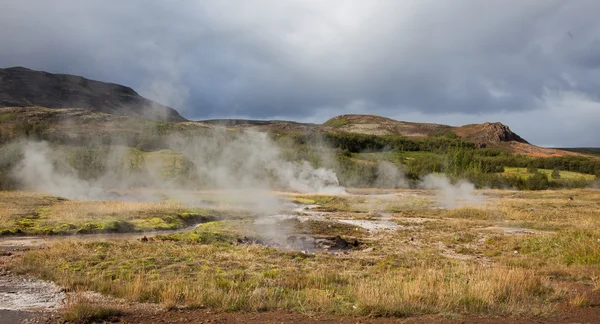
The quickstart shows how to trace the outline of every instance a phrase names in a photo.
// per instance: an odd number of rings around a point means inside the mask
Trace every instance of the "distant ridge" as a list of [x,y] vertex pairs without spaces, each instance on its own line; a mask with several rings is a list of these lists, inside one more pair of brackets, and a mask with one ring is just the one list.
[[581,147],[579,148],[560,148],[558,149],[562,150],[579,153],[583,154],[600,155],[600,148],[588,147]]
[[295,124],[302,124],[294,121],[276,120],[262,120],[240,119],[210,119],[208,120],[203,120],[197,121],[202,123],[209,124],[224,126],[237,126],[244,125],[257,126],[261,126],[277,124],[284,124],[288,123]]
[[328,130],[355,133],[361,133],[377,135],[399,135],[411,138],[421,138],[433,136],[439,136],[451,133],[462,138],[467,141],[479,144],[499,144],[505,142],[516,142],[529,144],[528,142],[518,135],[511,131],[509,127],[498,122],[494,123],[472,124],[456,127],[447,125],[428,123],[420,123],[400,121],[374,115],[370,115],[349,114],[334,117],[322,124]]
[[73,75],[63,74],[53,74],[21,67],[0,69],[0,107],[26,107],[37,106],[49,108],[83,108],[116,115],[134,116],[157,120],[178,121],[187,121],[176,110],[140,96],[131,88],[116,84],[96,81]]

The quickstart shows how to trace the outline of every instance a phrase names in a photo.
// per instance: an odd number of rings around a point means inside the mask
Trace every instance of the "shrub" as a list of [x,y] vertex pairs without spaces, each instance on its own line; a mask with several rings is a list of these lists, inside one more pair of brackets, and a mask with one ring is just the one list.
[[549,188],[549,183],[548,176],[544,173],[542,173],[538,171],[531,176],[527,179],[527,189],[532,190],[545,190]]
[[530,162],[529,164],[528,162],[527,168],[527,172],[529,173],[536,174],[534,173],[538,172],[538,168],[534,163]]

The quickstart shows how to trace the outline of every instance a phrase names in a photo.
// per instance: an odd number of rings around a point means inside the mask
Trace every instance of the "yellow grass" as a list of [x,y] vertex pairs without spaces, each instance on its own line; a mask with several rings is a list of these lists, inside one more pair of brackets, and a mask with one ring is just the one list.
[[68,222],[80,222],[100,220],[108,218],[114,218],[124,220],[139,218],[142,214],[154,214],[180,212],[184,212],[185,208],[179,204],[171,203],[133,202],[103,201],[64,201],[50,207],[46,210],[50,218]]
[[56,198],[50,197],[39,193],[16,191],[0,191],[0,222],[5,223],[11,221],[18,217],[35,213],[39,208],[50,205],[56,202]]
[[208,245],[198,246],[169,243],[97,243],[60,242],[47,250],[28,253],[19,271],[33,272],[69,287],[82,287],[121,297],[131,301],[156,302],[168,305],[206,306],[226,310],[284,310],[343,314],[401,316],[424,313],[463,312],[482,314],[500,314],[547,313],[551,309],[543,304],[554,295],[554,291],[533,270],[502,267],[490,267],[424,255],[422,261],[409,268],[382,265],[365,267],[361,258],[351,259],[325,255],[307,258],[295,253],[282,253],[272,249],[256,246],[229,247]]
[[24,234],[31,235],[67,234],[77,232],[122,232],[155,229],[173,229],[185,227],[196,220],[212,217],[227,209],[219,207],[220,211],[186,207],[178,202],[130,202],[108,201],[77,201],[28,192],[0,192],[0,235]]
[[[588,181],[596,179],[596,176],[588,174],[576,172],[566,171],[559,171],[560,175],[560,179],[583,179]],[[527,171],[527,168],[509,167],[505,167],[504,175],[518,176],[525,179],[529,178],[532,174]],[[550,179],[553,170],[547,169],[539,169],[539,172],[546,174]]]
[[[338,254],[323,253],[307,254],[297,251],[285,251],[258,245],[231,244],[231,237],[247,235],[251,222],[230,221],[207,224],[203,229],[174,238],[175,242],[159,241],[146,243],[130,240],[104,242],[74,241],[57,241],[44,250],[31,251],[15,261],[13,270],[53,280],[69,288],[90,289],[132,301],[153,302],[169,306],[206,307],[230,311],[286,310],[311,314],[318,313],[383,316],[406,316],[416,314],[449,314],[548,315],[559,302],[576,308],[589,306],[589,294],[598,289],[600,260],[600,191],[589,189],[527,192],[494,190],[479,191],[487,197],[482,204],[447,210],[435,208],[434,192],[399,190],[388,196],[371,197],[358,193],[337,196],[280,194],[288,199],[310,204],[318,204],[329,212],[321,222],[310,228],[322,235],[336,228],[327,222],[340,219],[379,220],[383,215],[400,226],[396,229],[371,232],[350,230],[345,234],[357,237],[363,244],[360,249]],[[52,217],[68,219],[116,215],[135,219],[136,215],[159,214],[177,210],[178,205],[143,203],[115,203],[60,201],[44,207]],[[224,239],[203,240],[208,244],[199,244],[184,237],[220,234]],[[296,234],[297,228],[275,227],[276,231]],[[589,287],[588,291],[570,291],[574,285]]]

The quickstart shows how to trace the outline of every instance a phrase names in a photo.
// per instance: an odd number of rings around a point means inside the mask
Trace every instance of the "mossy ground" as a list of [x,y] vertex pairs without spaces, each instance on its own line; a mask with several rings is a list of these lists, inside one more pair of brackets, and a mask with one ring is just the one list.
[[[286,229],[291,234],[307,233],[352,234],[369,244],[365,247],[340,253],[290,251],[257,244],[236,244],[236,238],[261,234],[247,218],[205,223],[194,230],[147,242],[120,240],[101,242],[62,239],[42,250],[30,251],[14,262],[12,270],[52,280],[72,290],[92,290],[133,301],[160,303],[166,306],[204,307],[228,311],[257,311],[280,310],[310,314],[323,313],[343,315],[406,316],[421,314],[455,314],[548,316],[560,302],[580,308],[589,304],[589,294],[598,289],[600,258],[600,191],[594,190],[527,192],[489,190],[479,192],[488,198],[483,204],[450,210],[435,208],[435,195],[425,191],[395,191],[390,195],[369,196],[357,194],[329,197],[322,195],[283,195],[286,199],[318,204],[330,211],[324,220],[288,223]],[[396,229],[371,232],[344,226],[327,226],[337,220],[352,218],[368,220],[379,220],[383,215],[400,226]],[[524,228],[521,232],[504,230]]]
[[189,208],[176,201],[160,202],[78,201],[71,200],[34,193],[14,192],[0,192],[0,201],[3,205],[0,209],[0,235],[54,235],[108,233],[120,233],[137,232],[153,230],[171,230],[180,229],[195,224],[220,219],[226,215],[231,218],[245,217],[247,213],[236,210],[231,210],[226,207],[204,208]]

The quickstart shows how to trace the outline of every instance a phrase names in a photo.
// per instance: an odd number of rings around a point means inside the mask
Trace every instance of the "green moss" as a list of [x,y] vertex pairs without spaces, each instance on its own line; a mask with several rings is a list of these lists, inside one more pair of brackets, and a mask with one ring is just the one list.
[[277,278],[279,275],[279,270],[275,269],[270,270],[264,271],[263,270],[262,275],[264,278],[273,279]]
[[29,218],[21,218],[15,222],[15,225],[20,228],[26,229],[34,227],[38,225],[39,224],[39,220],[34,218],[35,219]]
[[234,242],[239,236],[235,235],[224,233],[205,231],[200,232],[189,232],[177,234],[166,236],[157,236],[158,239],[168,241],[178,241],[191,242],[201,244],[206,244],[225,243],[230,244]]
[[85,262],[81,261],[78,261],[74,262],[69,262],[65,263],[59,267],[62,270],[77,271],[81,271],[86,267]]
[[2,113],[4,114],[0,114],[0,122],[3,122],[8,120],[12,118],[15,115],[12,113]]
[[83,234],[98,233],[122,233],[143,231],[150,230],[171,230],[183,228],[193,224],[218,220],[219,216],[212,216],[215,212],[208,210],[200,210],[181,213],[159,214],[152,217],[152,215],[139,215],[143,218],[138,218],[131,220],[119,220],[120,215],[93,215],[100,219],[103,217],[111,217],[112,219],[81,223],[67,223],[54,220],[48,207],[43,207],[38,209],[35,213],[22,217],[11,223],[0,226],[0,236],[5,235],[25,234],[30,235],[62,235],[79,233]]
[[14,235],[23,234],[23,232],[21,229],[17,228],[2,228],[4,229],[0,229],[0,236],[9,235]]
[[338,235],[345,236],[363,236],[368,235],[368,231],[362,227],[358,227],[354,225],[335,222],[320,221],[314,220],[310,220],[303,222],[295,221],[293,225],[296,231],[295,232],[299,234],[318,234],[334,236]]
[[81,225],[77,231],[78,233],[87,234],[100,232],[103,226],[102,223],[100,223],[89,222]]
[[157,238],[167,241],[178,241],[202,244],[225,243],[230,244],[245,236],[242,229],[246,223],[241,222],[223,221],[215,221],[213,222],[209,222],[199,225],[192,231],[165,236],[158,236]]
[[149,230],[153,229],[164,230],[170,230],[180,228],[184,226],[182,220],[179,224],[171,222],[161,218],[155,217],[156,218],[145,219],[141,219],[133,220],[132,222],[135,228],[141,230]]
[[107,223],[103,224],[103,228],[102,229],[103,231],[112,232],[116,232],[120,233],[131,232],[135,231],[135,227],[132,223],[124,221],[118,220],[114,221],[111,221]]

